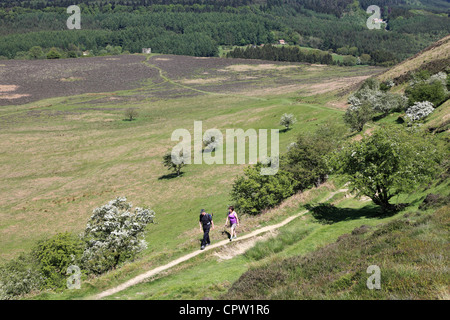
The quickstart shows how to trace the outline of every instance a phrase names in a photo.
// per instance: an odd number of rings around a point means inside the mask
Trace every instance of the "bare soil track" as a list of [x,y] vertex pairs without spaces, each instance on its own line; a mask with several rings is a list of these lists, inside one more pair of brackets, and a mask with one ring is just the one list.
[[[203,253],[226,245],[231,242],[228,240],[224,240],[206,247],[204,250],[199,250],[183,256],[166,264],[150,270],[139,275],[135,277],[120,285],[102,292],[90,299],[101,299],[105,297],[109,296],[126,289],[143,281],[163,271],[171,268],[177,265]],[[248,234],[241,236],[233,241],[242,241],[251,238],[255,237],[263,233],[269,232],[279,228],[287,224],[293,220],[307,213],[307,211],[303,211],[287,218],[281,222],[277,224],[264,227],[256,230]]]

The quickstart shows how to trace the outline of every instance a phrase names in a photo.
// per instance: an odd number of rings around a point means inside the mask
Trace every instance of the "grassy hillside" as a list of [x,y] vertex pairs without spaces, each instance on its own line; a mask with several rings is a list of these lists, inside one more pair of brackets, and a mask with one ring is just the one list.
[[[222,298],[234,300],[245,299],[274,299],[278,300],[295,299],[449,299],[449,282],[447,266],[450,260],[447,254],[449,249],[448,236],[450,225],[450,209],[448,205],[429,213],[418,212],[409,212],[387,223],[374,227],[364,224],[341,236],[337,241],[311,253],[268,263],[264,266],[252,269],[244,274],[240,278]],[[368,289],[366,283],[371,273],[366,272],[370,265],[377,265],[381,271],[381,289]]]

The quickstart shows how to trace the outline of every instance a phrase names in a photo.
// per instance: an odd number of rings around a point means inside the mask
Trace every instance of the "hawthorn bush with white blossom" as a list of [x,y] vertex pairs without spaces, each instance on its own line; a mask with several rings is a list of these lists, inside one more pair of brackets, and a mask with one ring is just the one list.
[[293,114],[288,114],[286,113],[282,115],[280,119],[280,125],[284,126],[285,128],[285,130],[289,130],[297,121],[297,120]]
[[211,152],[213,151],[223,143],[222,140],[220,132],[210,131],[206,131],[203,137],[203,143],[204,151]]
[[385,92],[378,89],[379,88],[372,89],[368,87],[364,87],[349,97],[348,102],[352,107],[357,107],[363,104],[368,104],[373,111],[373,112],[382,113],[385,115],[389,114],[390,112],[403,110],[407,105],[407,98],[402,95],[389,92]]
[[358,91],[348,97],[348,102],[349,106],[346,111],[343,117],[346,124],[350,127],[352,131],[361,131],[366,123],[372,120],[374,116],[380,113],[385,116],[392,112],[405,110],[409,101],[406,96],[389,92],[388,91],[393,85],[389,82],[383,85],[384,90],[380,88],[380,83],[375,79],[371,78],[366,80]]
[[421,120],[422,119],[426,117],[434,111],[434,107],[432,103],[428,101],[425,101],[421,102],[415,102],[414,105],[407,109],[406,114],[406,118],[412,122]]
[[82,237],[86,245],[81,261],[83,269],[91,273],[100,274],[111,269],[124,262],[132,259],[140,252],[145,249],[147,245],[143,237],[147,224],[152,223],[155,215],[153,210],[137,207],[132,210],[132,204],[127,202],[126,197],[119,197],[96,209],[95,208]]

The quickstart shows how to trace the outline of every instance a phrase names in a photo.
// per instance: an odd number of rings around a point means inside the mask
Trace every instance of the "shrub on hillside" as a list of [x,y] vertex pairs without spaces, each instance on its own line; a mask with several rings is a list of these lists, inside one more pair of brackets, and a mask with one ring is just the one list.
[[118,198],[105,205],[95,209],[88,223],[84,232],[81,236],[76,236],[69,233],[59,233],[47,239],[38,242],[32,251],[22,254],[18,257],[0,266],[0,299],[14,299],[38,290],[47,289],[63,288],[67,283],[69,266],[74,265],[78,266],[83,273],[89,273],[100,274],[113,268],[119,264],[133,258],[146,247],[146,243],[143,239],[145,228],[148,223],[152,223],[155,214],[151,209],[136,208],[132,211],[132,205],[126,202],[126,198]]
[[352,103],[348,108],[343,116],[344,123],[348,125],[352,131],[356,131],[359,132],[363,130],[365,124],[371,120],[374,116],[374,112],[368,103],[361,103],[358,98],[351,98]]
[[364,81],[359,90],[368,89],[376,91],[380,89],[380,83],[377,79],[372,77],[373,78],[369,78]]
[[293,180],[294,191],[304,190],[313,186],[317,186],[326,181],[329,171],[325,161],[325,155],[335,149],[338,148],[343,137],[347,130],[344,126],[330,123],[327,123],[319,127],[315,133],[306,135],[306,134],[299,135],[295,144],[291,145],[287,153],[281,157],[280,166],[281,170],[288,172]]
[[416,102],[430,101],[436,108],[447,99],[449,95],[445,83],[446,79],[443,79],[445,73],[441,73],[443,74],[438,74],[431,77],[427,80],[417,82],[413,82],[406,88],[405,93],[408,98],[408,103],[411,107]]
[[126,202],[126,198],[119,197],[106,204],[95,209],[87,224],[83,236],[86,246],[81,258],[81,262],[84,269],[96,274],[100,274],[113,268],[126,261],[133,259],[140,252],[145,249],[147,244],[143,238],[145,229],[148,223],[153,223],[155,213],[153,210],[136,207],[133,211],[131,203]]
[[32,253],[36,258],[39,263],[41,273],[44,278],[45,286],[48,288],[60,288],[66,286],[67,268],[73,264],[77,264],[84,250],[84,245],[82,241],[79,237],[66,232],[67,233],[60,233],[48,239],[44,240],[38,242]]
[[390,79],[385,81],[381,83],[380,84],[380,90],[386,92],[390,90],[391,88],[395,86],[395,84],[393,80]]
[[375,204],[379,205],[385,210],[396,209],[389,203],[390,199],[399,194],[413,191],[422,184],[430,182],[438,172],[443,156],[432,136],[419,131],[415,132],[403,128],[385,127],[377,130],[370,136],[366,136],[360,141],[349,142],[346,146],[333,154],[330,158],[329,164],[334,173],[341,175],[344,180],[349,182],[350,191],[356,191],[358,195],[364,195],[370,197]]
[[294,188],[292,179],[287,172],[279,170],[277,174],[273,175],[261,175],[262,162],[255,165],[249,166],[244,169],[244,176],[240,176],[234,181],[231,194],[231,197],[234,202],[236,209],[243,213],[250,214],[259,214],[262,210],[274,207],[279,204],[283,200],[290,196],[294,193]]
[[18,257],[0,266],[0,300],[6,300],[15,299],[21,296],[25,295],[43,288],[45,283],[44,278],[39,267],[39,263],[33,255],[23,253]]
[[351,107],[355,108],[355,107],[360,105],[367,104],[370,109],[375,113],[381,113],[385,116],[391,112],[403,110],[407,104],[407,98],[401,95],[383,91],[378,89],[379,85],[376,85],[377,89],[370,89],[376,86],[365,86],[349,97],[348,101]]
[[407,109],[406,114],[406,116],[411,122],[418,121],[425,118],[426,117],[434,111],[434,107],[432,103],[428,101],[423,101],[425,102],[415,102],[414,105]]

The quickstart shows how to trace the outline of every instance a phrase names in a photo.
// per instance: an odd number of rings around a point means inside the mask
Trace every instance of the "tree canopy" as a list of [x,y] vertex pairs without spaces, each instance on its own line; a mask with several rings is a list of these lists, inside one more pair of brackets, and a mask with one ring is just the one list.
[[374,203],[388,210],[394,207],[389,201],[398,194],[412,191],[420,185],[431,181],[437,172],[439,163],[443,159],[435,140],[429,135],[412,128],[408,129],[388,126],[377,129],[372,135],[366,135],[362,140],[348,143],[340,150],[333,153],[328,162],[334,173],[340,175],[346,181],[350,182],[350,188],[358,194],[370,197]]

